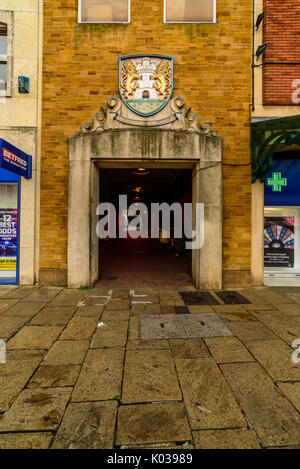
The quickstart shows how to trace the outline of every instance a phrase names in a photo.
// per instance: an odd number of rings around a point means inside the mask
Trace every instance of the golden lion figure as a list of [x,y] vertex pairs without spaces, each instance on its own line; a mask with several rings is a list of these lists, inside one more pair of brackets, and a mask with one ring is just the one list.
[[167,99],[172,84],[171,79],[171,72],[168,61],[164,60],[162,60],[156,68],[155,73],[155,75],[151,77],[156,82],[153,86],[163,98],[163,99]]
[[121,79],[121,87],[123,91],[123,94],[125,99],[129,99],[129,97],[133,95],[133,93],[139,86],[137,82],[136,84],[136,80],[142,79],[141,78],[137,73],[135,65],[129,60],[128,60],[126,61],[125,61],[122,68]]

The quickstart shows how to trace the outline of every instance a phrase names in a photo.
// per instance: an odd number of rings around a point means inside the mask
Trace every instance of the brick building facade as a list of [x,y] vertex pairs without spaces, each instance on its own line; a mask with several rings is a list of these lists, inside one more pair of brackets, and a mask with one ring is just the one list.
[[131,19],[129,24],[78,24],[77,19],[77,0],[44,0],[44,30],[43,81],[40,245],[40,281],[44,283],[66,283],[67,271],[68,172],[68,152],[66,140],[104,104],[109,96],[118,94],[118,56],[129,54],[167,54],[175,56],[174,67],[174,96],[180,94],[199,116],[202,122],[209,122],[218,135],[224,139],[223,162],[223,279],[227,285],[237,282],[250,283],[251,255],[251,170],[250,166],[249,107],[251,96],[251,0],[217,0],[217,22],[210,24],[167,24],[163,22],[163,0],[150,1],[136,0],[131,2]]
[[268,46],[264,56],[263,81],[263,89],[264,105],[293,105],[299,103],[296,89],[300,87],[300,43],[299,39],[300,35],[300,0],[289,1],[271,0],[264,0],[264,11],[265,15],[263,40]]

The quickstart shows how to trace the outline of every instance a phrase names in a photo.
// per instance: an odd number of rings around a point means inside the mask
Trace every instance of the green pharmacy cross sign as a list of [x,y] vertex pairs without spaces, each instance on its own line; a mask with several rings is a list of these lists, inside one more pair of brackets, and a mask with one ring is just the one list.
[[267,178],[267,184],[268,186],[272,186],[272,191],[275,192],[281,192],[281,187],[286,187],[287,185],[287,179],[281,177],[281,173],[279,172],[275,172],[272,174],[272,178]]

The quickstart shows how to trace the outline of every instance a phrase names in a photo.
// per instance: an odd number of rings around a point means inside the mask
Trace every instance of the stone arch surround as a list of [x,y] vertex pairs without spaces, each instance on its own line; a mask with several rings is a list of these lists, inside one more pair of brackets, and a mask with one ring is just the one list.
[[118,168],[142,166],[160,168],[192,168],[192,202],[204,202],[204,244],[201,249],[193,250],[192,257],[192,275],[195,286],[201,289],[222,289],[222,140],[211,131],[208,124],[198,125],[198,118],[189,108],[185,108],[183,99],[179,97],[173,98],[164,109],[156,115],[157,120],[141,119],[136,121],[137,116],[128,109],[118,97],[110,97],[107,106],[96,113],[91,124],[84,124],[79,132],[68,140],[69,154],[69,192],[68,215],[68,287],[77,287],[93,284],[98,278],[98,239],[96,233],[97,216],[96,212],[99,190],[99,172],[103,167]]

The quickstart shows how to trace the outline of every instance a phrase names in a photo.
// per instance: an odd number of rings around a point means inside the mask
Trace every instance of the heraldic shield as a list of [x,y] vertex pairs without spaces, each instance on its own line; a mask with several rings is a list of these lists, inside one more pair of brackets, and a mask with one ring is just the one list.
[[150,116],[161,110],[167,103],[172,95],[173,87],[173,63],[174,57],[170,56],[150,55],[136,55],[132,56],[123,56],[119,57],[119,82],[120,94],[127,107],[140,116]]

